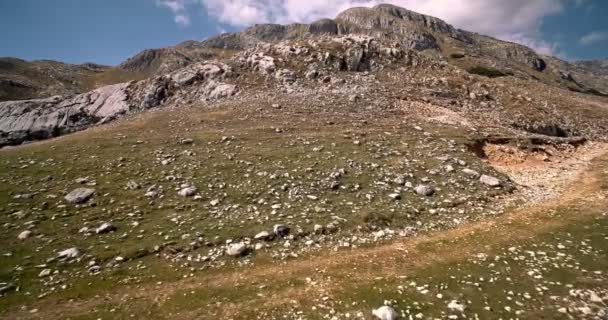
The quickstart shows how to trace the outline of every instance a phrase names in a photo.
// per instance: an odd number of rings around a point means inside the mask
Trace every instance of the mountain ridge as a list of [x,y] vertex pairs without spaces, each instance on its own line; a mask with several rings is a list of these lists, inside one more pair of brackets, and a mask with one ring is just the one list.
[[[347,77],[351,73],[382,75],[394,68],[402,68],[405,74],[420,69],[444,80],[432,80],[438,84],[449,82],[446,76],[455,77],[455,82],[467,82],[480,78],[504,78],[503,85],[520,88],[537,84],[545,91],[556,89],[559,95],[566,95],[562,90],[594,96],[607,96],[608,84],[602,74],[553,57],[541,56],[525,46],[458,29],[442,20],[390,5],[381,5],[371,8],[360,7],[346,10],[333,19],[322,19],[309,24],[292,24],[288,25],[266,24],[255,25],[240,32],[223,34],[200,42],[188,41],[166,48],[144,50],[116,67],[95,73],[96,84],[123,84],[109,87],[91,85],[91,76],[76,79],[73,84],[87,83],[97,89],[79,94],[78,88],[54,98],[0,103],[0,144],[13,145],[29,141],[53,137],[117,119],[125,115],[158,107],[200,103],[207,105],[237,95],[243,95],[261,83],[266,83],[265,90],[284,90],[292,92],[311,86],[331,85],[342,88],[346,82],[334,82],[336,77]],[[586,119],[592,112],[577,120],[570,119],[577,112],[570,110],[566,118],[555,115],[552,121],[539,125],[533,123],[543,117],[527,119],[524,115],[513,121],[513,115],[503,115],[516,129],[547,133],[566,132],[570,135],[600,136],[603,129],[589,121],[584,131],[573,125]],[[465,85],[466,89],[454,88],[432,97],[446,103],[445,97],[453,97],[450,103],[491,95],[484,89],[472,89]],[[410,79],[412,87],[426,85],[414,79]],[[542,108],[550,108],[550,104],[545,101]],[[353,82],[360,81],[362,77],[354,76]],[[529,95],[524,91],[516,97]],[[119,97],[107,101],[104,97]],[[440,93],[447,88],[436,88]],[[487,98],[486,105],[494,98]]]
[[[320,19],[309,24],[295,23],[286,25],[274,24],[256,24],[238,32],[220,34],[201,41],[190,40],[168,47],[144,50],[128,58],[117,66],[111,67],[93,64],[65,65],[74,67],[79,65],[84,70],[73,70],[72,77],[54,75],[55,78],[68,78],[68,81],[52,81],[55,85],[46,90],[40,91],[46,82],[41,84],[32,79],[36,77],[45,78],[38,74],[20,77],[0,69],[0,101],[6,100],[30,98],[41,98],[57,94],[73,94],[85,92],[101,85],[118,83],[124,80],[138,80],[156,75],[169,73],[194,63],[225,56],[227,52],[244,50],[252,47],[261,42],[274,42],[329,35],[366,34],[376,38],[397,41],[407,48],[422,51],[433,51],[435,55],[448,59],[452,56],[464,55],[471,57],[491,57],[490,66],[505,70],[509,73],[514,69],[521,69],[521,65],[527,66],[536,71],[542,72],[548,67],[553,74],[550,84],[569,87],[576,91],[585,92],[592,89],[598,92],[608,93],[608,87],[603,78],[597,79],[608,73],[608,67],[599,60],[566,62],[555,57],[546,57],[521,44],[500,40],[480,34],[459,29],[441,19],[416,12],[390,4],[380,4],[373,7],[354,7],[341,12],[333,19],[328,18]],[[100,67],[95,72],[108,74],[103,81],[89,80],[96,78],[94,74],[79,75],[91,71],[87,65]],[[15,87],[23,87],[23,94],[10,95],[6,92]],[[15,58],[23,63],[35,64],[46,61],[50,63],[61,63],[48,60],[26,61]],[[555,65],[547,66],[547,61],[552,61]],[[87,83],[81,86],[73,83]],[[527,77],[538,78],[535,74]],[[523,70],[523,75],[531,72]],[[577,81],[570,81],[574,76]],[[452,58],[453,63],[459,63]]]

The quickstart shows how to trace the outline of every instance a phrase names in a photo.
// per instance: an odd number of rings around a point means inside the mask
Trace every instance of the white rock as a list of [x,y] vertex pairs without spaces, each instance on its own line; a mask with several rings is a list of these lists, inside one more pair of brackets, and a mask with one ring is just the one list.
[[108,222],[104,222],[97,228],[96,228],[95,232],[98,234],[106,233],[108,232],[115,231],[116,229],[116,228],[113,224]]
[[388,306],[383,306],[379,308],[372,311],[372,314],[377,318],[381,320],[394,320],[399,318],[397,317],[399,317],[397,313],[392,307]]
[[270,233],[267,231],[262,231],[260,232],[254,236],[254,239],[257,240],[265,240],[269,238],[270,237]]
[[233,243],[228,245],[226,249],[226,254],[230,256],[241,256],[245,254],[248,248],[246,244],[243,242],[239,242],[237,243]]
[[415,188],[415,192],[419,195],[427,196],[431,196],[435,193],[435,189],[432,187],[428,185],[419,185]]
[[46,277],[50,275],[52,271],[51,269],[43,269],[39,274],[38,276],[42,278],[42,277]]
[[85,188],[77,188],[72,191],[66,195],[64,199],[68,202],[74,204],[80,204],[85,202],[90,199],[93,194],[95,193],[95,189]]
[[18,235],[17,239],[18,238],[20,240],[24,240],[28,238],[32,235],[32,232],[30,230],[26,230],[22,232]]
[[194,187],[190,186],[191,187],[185,187],[178,191],[178,195],[182,196],[183,197],[188,197],[192,196],[196,193],[197,189]]
[[465,312],[463,311],[467,308],[466,307],[464,304],[462,304],[455,300],[453,300],[448,304],[447,308],[454,311]]
[[316,224],[315,224],[313,228],[314,233],[319,234],[323,232],[324,228],[322,225]]
[[479,173],[478,172],[468,168],[466,168],[462,170],[463,173],[470,176],[474,177],[478,177],[479,175]]
[[76,258],[80,255],[80,251],[77,248],[73,247],[62,251],[58,253],[58,258],[62,259],[63,258],[69,259]]
[[482,183],[491,187],[497,187],[501,185],[501,184],[500,180],[495,177],[486,175],[482,175],[479,180]]

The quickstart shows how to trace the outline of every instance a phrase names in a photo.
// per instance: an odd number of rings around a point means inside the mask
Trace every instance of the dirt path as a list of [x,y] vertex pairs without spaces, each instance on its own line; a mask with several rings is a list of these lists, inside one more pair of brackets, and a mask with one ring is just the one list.
[[[576,174],[567,174],[560,182],[562,186],[567,185],[556,196],[542,202],[515,210],[498,217],[464,225],[452,230],[432,232],[424,235],[367,248],[349,249],[303,257],[284,263],[264,263],[214,275],[204,275],[164,284],[147,284],[104,293],[94,299],[64,303],[49,299],[41,302],[38,313],[32,314],[17,310],[7,317],[11,319],[52,319],[85,314],[102,305],[153,304],[161,308],[177,294],[184,291],[205,288],[209,290],[245,288],[271,284],[277,288],[260,296],[255,294],[245,295],[228,308],[224,305],[210,308],[201,301],[200,307],[174,314],[170,318],[188,319],[200,318],[202,309],[206,309],[204,315],[225,318],[238,315],[238,310],[268,310],[295,301],[331,296],[340,292],[346,280],[349,284],[370,282],[379,277],[389,278],[402,276],[429,265],[460,260],[485,248],[527,238],[577,221],[581,221],[602,213],[602,208],[608,207],[608,201],[605,192],[600,189],[601,176],[608,169],[608,144],[595,145],[591,153],[595,159],[592,166],[588,156],[576,168]],[[581,214],[560,219],[552,219],[556,209],[583,203],[588,209]],[[314,278],[315,286],[306,285],[294,286],[287,285],[294,279]]]

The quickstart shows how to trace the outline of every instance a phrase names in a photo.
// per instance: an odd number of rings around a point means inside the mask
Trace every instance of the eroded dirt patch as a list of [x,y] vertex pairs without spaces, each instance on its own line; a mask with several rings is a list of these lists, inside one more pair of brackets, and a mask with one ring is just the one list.
[[560,144],[535,144],[521,145],[510,143],[505,144],[487,143],[483,145],[481,150],[485,161],[498,171],[507,175],[519,186],[522,194],[527,201],[538,202],[556,197],[575,181],[576,177],[582,172],[589,168],[592,160],[608,150],[608,144],[600,142],[588,142],[581,144],[564,143]]

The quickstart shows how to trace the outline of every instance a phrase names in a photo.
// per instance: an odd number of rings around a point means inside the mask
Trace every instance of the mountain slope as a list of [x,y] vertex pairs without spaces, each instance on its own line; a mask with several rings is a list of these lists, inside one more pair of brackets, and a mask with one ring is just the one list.
[[57,95],[70,95],[88,91],[104,85],[113,84],[143,78],[140,74],[116,69],[106,66],[89,63],[78,65],[68,64],[50,60],[27,61],[14,58],[0,58],[0,101],[42,98]]
[[[607,83],[601,73],[590,73],[588,69],[550,57],[543,57],[524,46],[457,29],[442,20],[391,5],[379,5],[372,8],[353,8],[340,13],[334,20],[324,19],[308,24],[275,25],[271,24],[257,25],[238,33],[223,34],[202,42],[188,41],[169,48],[145,50],[115,68],[88,65],[76,66],[45,62],[47,79],[72,79],[68,88],[47,85],[41,93],[58,92],[69,96],[29,102],[0,104],[0,136],[3,144],[12,145],[82,129],[153,107],[214,101],[247,91],[252,83],[265,82],[271,90],[296,90],[300,86],[321,87],[344,72],[372,72],[382,76],[385,68],[421,68],[438,79],[446,69],[456,74],[455,82],[469,82],[471,75],[489,78],[504,78],[501,83],[519,98],[531,95],[523,88],[532,87],[545,91],[556,91],[555,96],[564,96],[563,89],[600,96],[605,95]],[[595,137],[604,135],[604,123],[591,121],[604,110],[594,110],[581,115],[561,104],[565,99],[558,100],[538,94],[536,98],[524,98],[544,105],[536,108],[549,115],[540,116],[527,110],[501,110],[503,122],[496,125],[530,132]],[[486,96],[484,104],[501,108],[505,102],[489,89],[472,88],[467,85],[464,93],[458,90],[437,94],[451,96],[453,105],[468,108],[467,100]],[[103,84],[135,79],[139,77],[149,79],[74,96],[70,96],[87,87],[96,88]],[[116,92],[116,96],[124,97],[123,101],[110,100],[115,106],[99,100],[100,92]],[[18,62],[25,67],[39,71],[38,62]],[[221,82],[207,75],[220,72]],[[6,62],[4,70],[14,70],[13,64]],[[100,81],[90,81],[107,75],[117,75]],[[563,109],[561,115],[553,114],[554,108]]]

